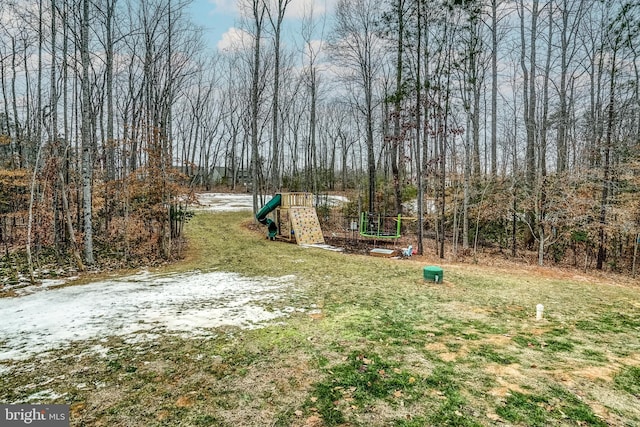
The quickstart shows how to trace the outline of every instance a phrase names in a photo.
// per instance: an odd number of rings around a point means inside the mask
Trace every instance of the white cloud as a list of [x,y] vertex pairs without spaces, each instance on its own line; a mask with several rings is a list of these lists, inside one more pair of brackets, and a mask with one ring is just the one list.
[[309,58],[314,58],[316,61],[323,53],[325,45],[325,42],[319,39],[315,39],[310,41],[309,43],[305,45],[304,49],[305,61],[309,61]]
[[[315,17],[319,17],[328,13],[328,11],[333,10],[337,0],[291,0],[286,9],[286,18],[293,19],[300,19],[312,12]],[[238,13],[242,16],[246,17],[251,15],[251,0],[240,0],[236,1],[226,0],[210,0],[211,3],[215,5],[216,11],[223,12],[229,12]],[[267,0],[267,3],[272,11],[276,12],[278,0]]]
[[213,5],[214,9],[209,14],[221,13],[225,13],[236,14],[238,13],[237,0],[209,0],[209,3]]
[[253,38],[251,34],[244,30],[236,27],[230,27],[223,35],[217,45],[218,50],[224,52],[232,52],[246,49],[251,47]]
[[287,9],[286,18],[300,19],[307,15],[312,11],[314,16],[318,17],[327,13],[327,11],[332,9],[335,2],[335,0],[292,0]]

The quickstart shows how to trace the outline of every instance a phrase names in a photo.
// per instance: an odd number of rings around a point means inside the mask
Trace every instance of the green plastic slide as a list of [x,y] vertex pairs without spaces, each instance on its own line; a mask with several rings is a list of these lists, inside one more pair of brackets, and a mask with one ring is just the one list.
[[277,225],[274,221],[267,217],[268,214],[278,207],[281,203],[281,194],[275,194],[271,200],[260,209],[256,215],[256,219],[262,224],[267,226],[268,230],[268,236],[271,240],[277,235],[278,229]]

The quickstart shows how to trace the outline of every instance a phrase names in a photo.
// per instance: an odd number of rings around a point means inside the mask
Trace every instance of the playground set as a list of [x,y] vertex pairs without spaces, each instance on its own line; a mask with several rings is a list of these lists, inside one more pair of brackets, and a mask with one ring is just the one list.
[[[313,193],[295,193],[281,193],[275,194],[272,198],[256,215],[256,219],[262,224],[267,226],[268,230],[268,236],[271,240],[280,239],[288,241],[296,241],[297,244],[302,245],[325,244],[323,235],[314,205]],[[273,212],[273,219],[267,216]]]
[[[269,239],[273,240],[277,239],[291,242],[295,240],[299,244],[325,244],[321,226],[314,205],[314,197],[312,193],[300,192],[277,193],[272,198],[256,215],[256,219],[262,224],[267,226]],[[358,234],[361,238],[373,240],[374,246],[379,240],[396,242],[401,236],[401,215],[390,217],[372,213],[362,212],[358,221],[352,219],[349,232]]]
[[[300,192],[277,193],[256,213],[256,218],[259,222],[267,227],[267,235],[270,240],[282,240],[290,242],[294,241],[299,245],[325,245],[324,237],[314,204],[314,197],[312,193]],[[388,217],[377,214],[362,212],[359,219],[359,223],[352,221],[350,225],[351,233],[357,230],[360,237],[372,239],[375,245],[378,239],[397,241],[401,236],[401,215],[394,217]],[[385,257],[401,256],[406,258],[413,255],[412,245],[398,251],[384,248],[374,248],[369,251],[370,256]],[[429,266],[424,268],[423,275],[425,280],[441,283],[443,276],[442,268]]]

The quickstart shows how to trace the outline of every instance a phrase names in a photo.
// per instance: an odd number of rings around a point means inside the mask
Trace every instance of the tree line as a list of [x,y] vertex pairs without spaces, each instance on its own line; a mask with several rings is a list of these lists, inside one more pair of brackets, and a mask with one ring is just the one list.
[[[525,249],[537,251],[539,263],[572,258],[575,265],[635,273],[640,227],[639,173],[640,82],[638,50],[640,7],[631,0],[436,0],[339,0],[328,15],[309,8],[300,14],[296,0],[244,0],[238,3],[242,18],[235,29],[236,43],[220,51],[205,45],[204,33],[191,22],[187,0],[33,0],[0,4],[0,181],[0,236],[7,260],[14,248],[26,248],[30,266],[33,247],[38,259],[48,254],[82,269],[106,258],[126,263],[172,258],[181,247],[180,230],[189,213],[186,206],[195,189],[212,189],[219,169],[232,190],[248,188],[253,194],[256,211],[263,195],[282,190],[349,191],[361,200],[361,210],[415,216],[418,252],[423,253],[424,232],[434,236],[437,254],[474,252],[480,244],[493,245],[513,257]],[[406,206],[416,198],[415,210]]]

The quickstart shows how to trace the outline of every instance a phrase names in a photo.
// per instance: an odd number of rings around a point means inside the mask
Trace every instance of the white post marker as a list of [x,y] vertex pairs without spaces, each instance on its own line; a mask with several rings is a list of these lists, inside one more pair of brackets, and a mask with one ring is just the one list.
[[542,320],[543,316],[544,307],[543,304],[537,304],[536,309],[536,320]]

